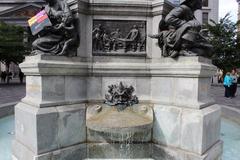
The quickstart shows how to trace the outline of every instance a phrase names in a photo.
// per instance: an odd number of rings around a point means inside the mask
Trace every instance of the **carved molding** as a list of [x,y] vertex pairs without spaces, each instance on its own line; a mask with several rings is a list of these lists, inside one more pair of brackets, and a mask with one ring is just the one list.
[[78,3],[78,12],[82,14],[91,15],[115,15],[120,16],[118,15],[125,16],[129,16],[127,15],[136,16],[145,16],[150,17],[160,15],[164,15],[170,11],[174,6],[169,2],[165,0],[148,0],[144,1],[138,0],[132,1],[120,0],[110,0],[112,1],[106,0],[96,0],[92,1],[84,0],[79,0]]

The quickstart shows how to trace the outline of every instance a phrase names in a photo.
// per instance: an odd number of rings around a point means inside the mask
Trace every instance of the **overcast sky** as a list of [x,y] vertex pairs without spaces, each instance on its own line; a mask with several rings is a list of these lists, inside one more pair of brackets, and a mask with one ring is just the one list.
[[236,22],[237,20],[238,5],[236,1],[237,0],[219,0],[219,18],[221,18],[225,16],[226,14],[226,13],[230,12],[232,17],[231,18],[232,20]]

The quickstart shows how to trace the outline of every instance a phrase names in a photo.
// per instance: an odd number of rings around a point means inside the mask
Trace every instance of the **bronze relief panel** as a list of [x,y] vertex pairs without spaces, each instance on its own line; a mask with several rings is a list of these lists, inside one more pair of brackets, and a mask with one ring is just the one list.
[[93,55],[146,55],[146,21],[112,20],[94,20],[93,22],[92,39],[92,45]]

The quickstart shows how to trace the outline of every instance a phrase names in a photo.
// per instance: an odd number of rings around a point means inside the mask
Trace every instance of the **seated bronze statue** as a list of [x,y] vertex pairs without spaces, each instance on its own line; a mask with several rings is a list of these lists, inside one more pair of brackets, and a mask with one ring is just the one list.
[[67,0],[45,0],[47,3],[46,7],[45,5],[45,10],[48,15],[50,20],[52,24],[53,25],[49,27],[45,27],[39,34],[38,38],[34,41],[32,45],[33,49],[32,54],[56,55],[69,55],[70,46],[75,46],[76,49],[78,36],[75,29],[73,16],[69,7],[66,1]]
[[158,39],[158,44],[162,51],[162,56],[166,57],[170,57],[174,58],[180,55],[185,56],[203,56],[207,55],[212,51],[212,47],[202,35],[201,32],[201,24],[196,19],[194,15],[195,11],[202,8],[202,0],[181,0],[180,6],[175,8],[164,18],[160,21],[159,26],[159,33],[156,35],[150,35],[150,37]]

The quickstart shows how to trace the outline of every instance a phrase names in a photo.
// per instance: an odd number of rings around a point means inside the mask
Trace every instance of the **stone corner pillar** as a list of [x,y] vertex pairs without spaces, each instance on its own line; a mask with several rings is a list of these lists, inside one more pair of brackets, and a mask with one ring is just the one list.
[[[86,80],[85,76],[88,68],[86,63],[81,62],[81,59],[76,57],[72,58],[49,56],[44,56],[38,55],[25,58],[27,59],[20,66],[26,77],[26,97],[22,99],[22,101],[15,106],[15,129],[16,133],[13,145],[13,157],[17,160],[40,160],[51,157],[58,152],[66,156],[71,153],[76,152],[83,149],[83,144],[86,140],[86,125],[85,120],[86,104]],[[59,152],[59,150],[64,150],[63,152]]]
[[153,132],[153,142],[159,145],[158,148],[177,148],[181,150],[174,150],[168,151],[172,154],[178,154],[182,158],[187,155],[192,159],[205,160],[206,156],[210,160],[216,160],[220,159],[222,152],[222,143],[220,139],[220,132],[221,110],[219,106],[215,104],[209,93],[211,82],[211,76],[216,72],[216,67],[212,65],[211,61],[202,57],[180,57],[177,59],[173,59],[165,58],[159,61],[153,62],[151,66],[152,78],[152,87],[151,89],[152,101],[155,105],[154,109],[155,117]]

